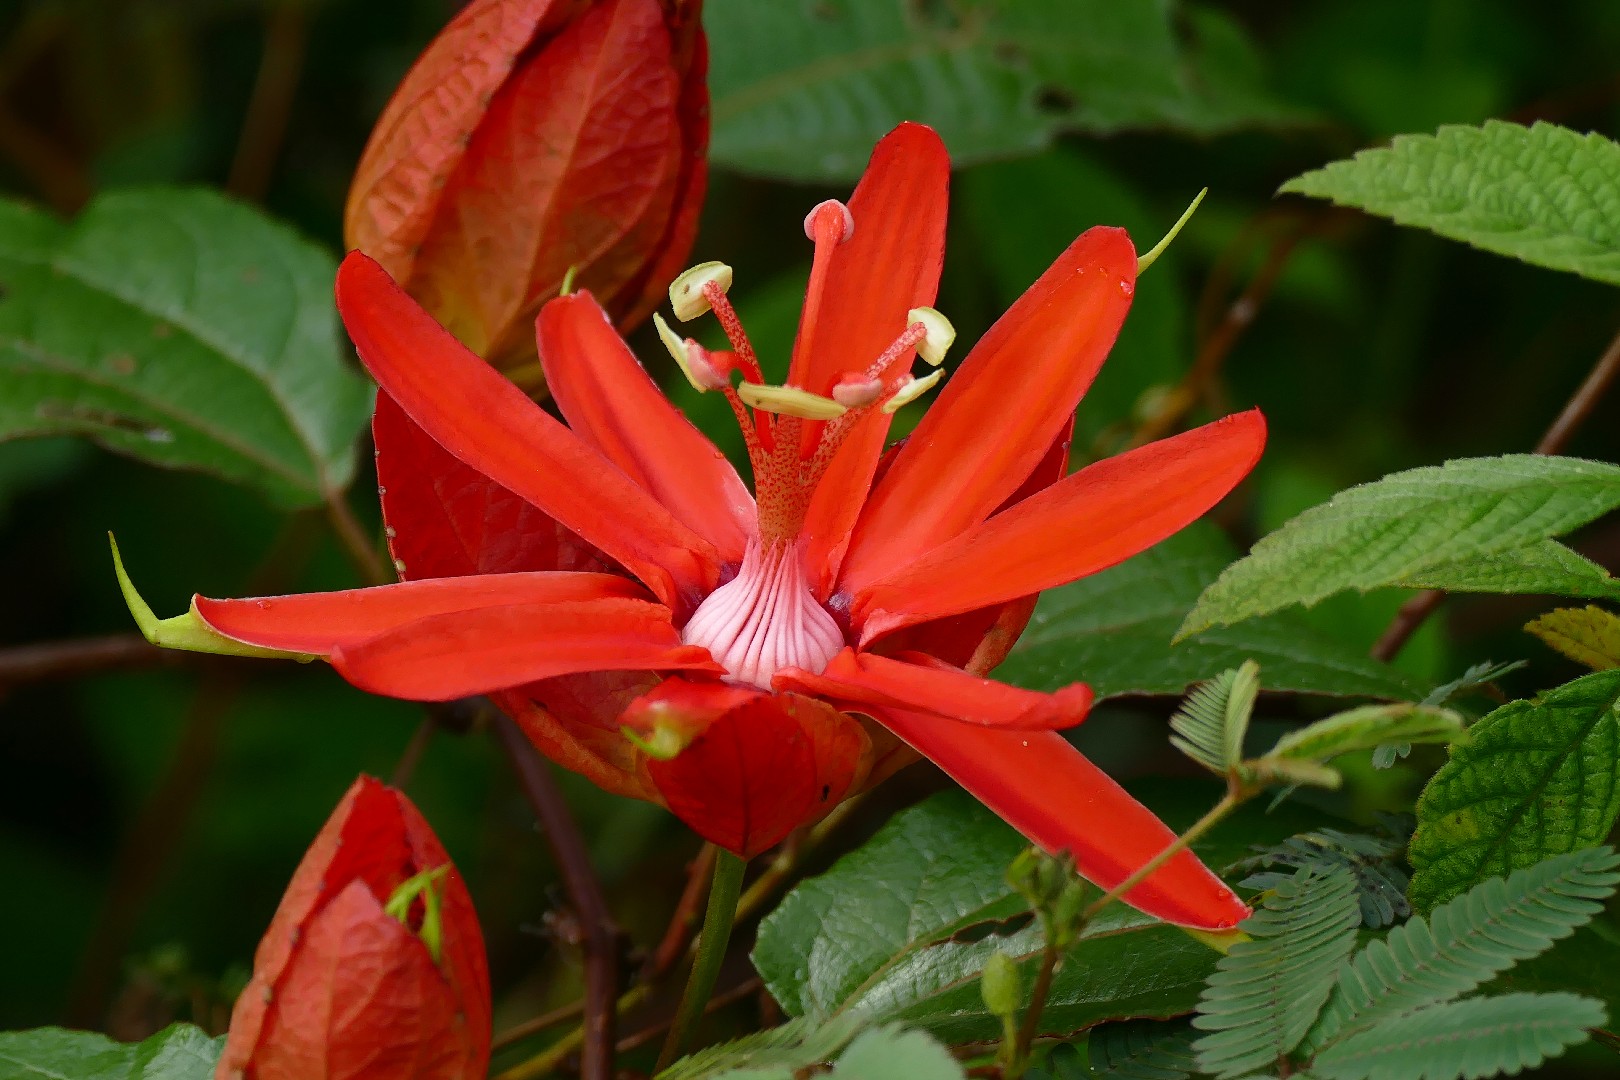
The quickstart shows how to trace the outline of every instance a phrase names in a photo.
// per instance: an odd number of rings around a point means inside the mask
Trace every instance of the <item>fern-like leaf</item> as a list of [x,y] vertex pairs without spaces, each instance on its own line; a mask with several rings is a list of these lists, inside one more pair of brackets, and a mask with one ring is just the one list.
[[1503,878],[1491,878],[1434,910],[1428,919],[1416,918],[1367,945],[1343,968],[1320,1019],[1306,1042],[1317,1049],[1375,1024],[1382,1025],[1399,1016],[1454,999],[1478,987],[1517,962],[1534,957],[1591,919],[1620,881],[1620,857],[1608,848],[1594,848],[1552,858]]
[[1183,1080],[1192,1076],[1196,1067],[1192,1044],[1196,1033],[1185,1023],[1136,1020],[1099,1025],[1091,1030],[1087,1044],[1092,1076],[1104,1080]]
[[1250,872],[1272,865],[1281,865],[1293,870],[1309,868],[1323,874],[1339,868],[1350,873],[1355,879],[1364,928],[1380,929],[1412,913],[1404,894],[1408,878],[1397,862],[1406,844],[1397,837],[1347,833],[1328,828],[1293,836],[1227,868],[1229,873],[1250,873],[1240,884],[1251,889],[1273,889],[1290,875],[1281,871]]
[[862,1017],[845,1015],[817,1028],[804,1019],[792,1020],[781,1026],[753,1033],[731,1042],[705,1048],[677,1062],[658,1075],[658,1080],[701,1080],[737,1069],[763,1070],[780,1069],[787,1074],[830,1060],[856,1036],[865,1021]]
[[1457,1001],[1429,1007],[1360,1032],[1323,1051],[1312,1063],[1311,1074],[1324,1080],[1447,1080],[1513,1074],[1536,1066],[1587,1038],[1587,1029],[1602,1026],[1607,1020],[1600,1001],[1561,992],[1541,994],[1519,993]]
[[1302,871],[1278,886],[1259,911],[1240,925],[1253,939],[1233,946],[1207,981],[1193,1025],[1206,1033],[1193,1043],[1199,1070],[1227,1080],[1248,1075],[1272,1065],[1295,1048],[1310,1029],[1333,986],[1337,970],[1351,951],[1360,919],[1353,878],[1341,871],[1323,875]]
[[1224,776],[1230,768],[1242,759],[1243,742],[1259,688],[1259,665],[1248,659],[1238,668],[1227,670],[1197,686],[1171,719],[1170,726],[1175,733],[1170,740],[1175,747],[1216,774]]

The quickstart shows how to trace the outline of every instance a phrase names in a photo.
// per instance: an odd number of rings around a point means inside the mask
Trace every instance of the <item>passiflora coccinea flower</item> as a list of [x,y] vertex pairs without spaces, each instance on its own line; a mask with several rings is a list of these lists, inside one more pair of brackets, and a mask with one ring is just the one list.
[[[1123,230],[1097,227],[1081,236],[967,355],[906,443],[884,453],[890,411],[939,379],[910,375],[914,353],[937,364],[953,333],[932,303],[942,259],[949,160],[932,130],[905,124],[883,139],[849,204],[822,203],[805,220],[815,259],[786,384],[768,385],[726,294],[730,268],[708,263],[680,276],[671,290],[677,317],[718,316],[733,349],[713,353],[660,328],[693,385],[726,395],[746,435],[755,489],[665,399],[587,292],[551,300],[537,318],[538,352],[564,425],[447,334],[368,257],[352,253],[338,271],[338,306],[362,359],[381,386],[374,426],[382,501],[401,584],[329,594],[235,600],[198,599],[170,628],[228,647],[322,656],[359,688],[422,701],[489,693],[551,758],[611,790],[664,804],[710,841],[748,857],[920,753],[1046,850],[1071,852],[1083,876],[1115,886],[1172,842],[1174,834],[1056,733],[1084,718],[1092,696],[1083,684],[1045,695],[985,679],[1026,625],[1037,593],[1113,565],[1184,527],[1218,502],[1256,463],[1265,439],[1260,413],[1246,412],[1065,474],[1072,413],[1117,335],[1133,296],[1138,257]],[[1229,928],[1247,908],[1191,854],[1183,851],[1127,894],[1136,907],[1188,927]]]
[[649,312],[691,248],[705,184],[708,119],[705,45],[699,21],[700,0],[472,0],[420,56],[379,118],[355,174],[345,214],[346,244],[370,255],[465,344],[524,382],[537,381],[532,323],[540,303],[556,294],[570,267],[614,316],[637,321]]
[[490,989],[482,937],[468,893],[430,826],[402,793],[364,776],[349,789],[300,864],[257,951],[252,976],[237,1001],[216,1076],[226,1080],[483,1080],[490,1055]]

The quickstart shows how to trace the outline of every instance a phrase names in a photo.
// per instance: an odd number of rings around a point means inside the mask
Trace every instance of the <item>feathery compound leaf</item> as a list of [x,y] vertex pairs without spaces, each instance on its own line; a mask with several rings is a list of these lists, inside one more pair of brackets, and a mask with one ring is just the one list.
[[1417,802],[1418,825],[1408,852],[1414,871],[1409,898],[1421,912],[1486,878],[1537,863],[1548,856],[1598,844],[1609,834],[1620,811],[1620,670],[1586,675],[1530,701],[1511,701],[1471,726],[1468,741],[1454,748],[1449,760],[1433,776]]
[[1450,710],[1406,703],[1371,705],[1347,710],[1282,736],[1266,757],[1325,761],[1354,751],[1371,749],[1386,741],[1414,743],[1452,742],[1463,733],[1463,718]]
[[[1178,638],[1298,604],[1310,605],[1337,592],[1426,583],[1431,572],[1443,567],[1459,579],[1458,566],[1495,558],[1570,531],[1620,505],[1620,467],[1606,463],[1536,455],[1508,455],[1503,457],[1466,459],[1401,472],[1339,493],[1326,503],[1303,512],[1254,545],[1251,554],[1228,567],[1203,593],[1177,632]],[[1473,586],[1496,588],[1483,574],[1474,576]]]
[[1542,122],[1529,127],[1489,120],[1481,127],[1454,125],[1441,127],[1436,135],[1398,135],[1389,148],[1367,150],[1289,181],[1278,190],[1327,199],[1522,261],[1620,285],[1620,146],[1597,134],[1584,135]]
[[1243,742],[1259,688],[1259,665],[1248,659],[1240,667],[1227,670],[1197,686],[1171,719],[1170,725],[1175,734],[1169,739],[1175,747],[1218,775],[1223,775],[1242,759]]
[[863,1018],[846,1016],[838,1018],[818,1027],[803,1019],[796,1019],[777,1027],[753,1033],[728,1043],[705,1048],[675,1063],[668,1069],[658,1074],[658,1080],[697,1080],[738,1070],[780,1070],[786,1075],[830,1059],[856,1036],[864,1022]]
[[1620,667],[1620,617],[1594,605],[1581,609],[1558,609],[1540,617],[1524,626],[1526,630],[1563,655],[1597,670],[1606,670]]
[[[1229,873],[1256,870],[1268,865],[1283,865],[1293,870],[1306,869],[1325,874],[1338,869],[1350,873],[1356,882],[1363,927],[1379,929],[1412,912],[1404,894],[1409,880],[1397,862],[1406,844],[1394,837],[1347,833],[1325,828],[1294,836],[1226,869]],[[1290,875],[1276,870],[1250,874],[1240,884],[1247,889],[1273,889]]]
[[[1435,707],[1446,706],[1454,699],[1471,692],[1476,692],[1498,679],[1527,665],[1525,660],[1498,664],[1488,661],[1470,666],[1460,677],[1434,689],[1418,704]],[[1372,761],[1375,768],[1384,769],[1391,767],[1397,758],[1404,758],[1410,753],[1411,744],[1407,742],[1385,742],[1375,748]]]
[[1514,1074],[1539,1064],[1588,1038],[1586,1029],[1603,1025],[1607,1021],[1601,1002],[1567,993],[1528,994],[1518,993],[1453,1002],[1428,1008],[1361,1032],[1323,1051],[1315,1060],[1310,1073],[1321,1080],[1444,1080]]
[[1383,1026],[1393,1018],[1460,997],[1518,962],[1535,956],[1591,919],[1620,879],[1620,857],[1608,848],[1596,848],[1555,857],[1518,871],[1507,878],[1493,877],[1435,910],[1428,919],[1416,918],[1390,932],[1387,937],[1371,942],[1343,968],[1322,1015],[1306,1044],[1319,1048],[1369,1026]]
[[1193,1075],[1196,1066],[1192,1045],[1196,1033],[1184,1022],[1161,1022],[1136,1020],[1098,1026],[1092,1029],[1088,1042],[1088,1054],[1091,1066],[1089,1076],[1105,1080],[1182,1080]]
[[1260,910],[1240,925],[1254,939],[1234,945],[1208,980],[1193,1025],[1207,1033],[1194,1042],[1199,1071],[1213,1073],[1221,1080],[1245,1076],[1269,1066],[1294,1049],[1309,1030],[1333,986],[1336,971],[1352,949],[1360,919],[1353,878],[1341,871],[1324,876],[1302,871],[1280,885]]

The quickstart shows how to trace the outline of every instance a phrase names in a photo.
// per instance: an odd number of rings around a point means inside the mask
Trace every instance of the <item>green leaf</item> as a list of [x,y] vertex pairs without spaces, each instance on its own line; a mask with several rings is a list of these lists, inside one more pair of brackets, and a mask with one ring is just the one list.
[[[1370,929],[1382,928],[1412,913],[1404,894],[1409,881],[1401,865],[1405,842],[1393,837],[1346,833],[1329,827],[1291,837],[1225,869],[1230,873],[1257,869],[1270,865],[1280,865],[1295,871],[1307,868],[1320,875],[1338,871],[1349,873],[1355,881],[1363,926]],[[1292,874],[1275,871],[1252,873],[1240,883],[1242,887],[1257,890],[1274,888]]]
[[903,1077],[907,1080],[963,1080],[964,1070],[945,1046],[924,1032],[903,1028],[897,1024],[866,1030],[853,1041],[839,1058],[831,1074],[843,1080],[892,1080]]
[[1250,660],[1237,668],[1230,669],[1199,685],[1170,719],[1170,726],[1175,733],[1169,741],[1181,751],[1218,775],[1224,775],[1242,759],[1244,738],[1260,686],[1258,665]]
[[[989,956],[999,950],[1019,960],[1024,984],[1031,985],[1043,943],[1040,929],[1006,880],[1006,868],[1028,843],[970,796],[952,790],[896,815],[865,846],[841,858],[826,874],[801,882],[761,924],[753,959],[769,990],[789,1015],[821,1019],[859,1014],[872,1023],[905,1021],[952,1044],[1000,1037],[1000,1022],[982,1002],[978,979]],[[1217,954],[1188,935],[1121,905],[1112,905],[1091,925],[1057,975],[1042,1021],[1043,1033],[1072,1033],[1103,1020],[1135,1016],[1167,1017],[1190,1011]],[[1243,854],[1247,843],[1300,830],[1301,818],[1287,807],[1270,816],[1244,808],[1196,848],[1214,866]],[[1216,785],[1190,785],[1181,779],[1162,790],[1178,799],[1179,813],[1167,813],[1164,799],[1148,800],[1173,825],[1191,823],[1219,794]]]
[[940,131],[957,165],[1040,150],[1065,131],[1106,132],[1149,127],[1208,133],[1249,125],[1301,122],[1308,114],[1279,104],[1262,91],[1254,54],[1233,22],[1205,11],[1186,23],[1190,46],[1180,44],[1172,3],[1115,4],[1102,0],[989,0],[971,5],[916,4],[903,0],[826,0],[820,3],[759,3],[754,0],[709,0],[705,21],[727,31],[711,40],[712,154],[716,163],[756,173],[802,180],[850,179],[858,175],[877,139],[902,120],[924,121]]
[[1544,540],[1519,549],[1426,568],[1416,576],[1393,583],[1403,587],[1440,589],[1450,592],[1474,592],[1607,598],[1620,596],[1620,579],[1614,579],[1605,569],[1554,540]]
[[1338,592],[1421,582],[1428,570],[1514,551],[1581,526],[1620,505],[1620,466],[1577,459],[1534,455],[1511,455],[1494,458],[1463,459],[1402,472],[1341,492],[1326,503],[1307,510],[1255,544],[1250,554],[1227,568],[1203,594],[1176,634],[1181,638],[1213,626],[1228,625],[1295,604],[1309,605]]
[[1530,127],[1492,120],[1479,127],[1456,125],[1442,126],[1436,135],[1400,135],[1386,148],[1368,150],[1286,182],[1279,191],[1323,198],[1519,260],[1620,285],[1620,146],[1596,133],[1585,135],[1542,121]]
[[54,1027],[12,1032],[0,1032],[0,1080],[210,1080],[224,1045],[224,1037],[211,1038],[192,1025],[175,1024],[137,1044],[118,1043],[98,1033],[74,1031]]
[[1452,1000],[1477,988],[1518,962],[1539,955],[1597,914],[1619,880],[1620,857],[1608,849],[1593,849],[1552,858],[1503,877],[1490,877],[1455,899],[1435,909],[1428,918],[1415,918],[1370,943],[1339,972],[1334,991],[1308,1041],[1312,1047],[1322,1047],[1368,1027],[1384,1025],[1394,1018]]
[[1532,1068],[1587,1039],[1587,1028],[1600,1027],[1607,1021],[1601,1002],[1567,993],[1545,994],[1513,994],[1438,1005],[1361,1032],[1323,1051],[1312,1063],[1311,1074],[1324,1080],[1442,1080],[1453,1077],[1485,1077]]
[[1468,741],[1454,748],[1449,760],[1430,780],[1417,802],[1418,826],[1408,853],[1415,871],[1408,897],[1421,912],[1494,874],[1506,874],[1552,855],[1597,845],[1608,835],[1620,810],[1617,762],[1620,758],[1620,670],[1589,674],[1532,700],[1510,702],[1482,718],[1470,729]]
[[0,438],[60,434],[87,436],[112,449],[158,465],[202,470],[259,489],[285,505],[308,505],[344,488],[353,476],[355,440],[369,413],[371,387],[344,361],[331,292],[336,266],[327,253],[245,206],[205,190],[143,189],[99,196],[71,225],[62,225],[15,204],[0,202],[0,369],[8,391],[0,397]]
[[1091,1076],[1104,1080],[1179,1080],[1194,1075],[1195,1057],[1192,1047],[1196,1032],[1185,1022],[1128,1021],[1101,1025],[1090,1030],[1087,1052],[1091,1062]]
[[1232,547],[1212,524],[1198,523],[1114,568],[1042,594],[1032,622],[996,676],[1029,688],[1049,691],[1083,678],[1101,698],[1129,693],[1178,694],[1213,671],[1236,667],[1251,657],[1263,667],[1267,688],[1344,696],[1416,698],[1427,692],[1402,674],[1316,631],[1290,612],[1229,629],[1217,629],[1171,644],[1176,628],[1198,595],[1232,559]]
[[1463,734],[1463,718],[1450,710],[1408,703],[1363,706],[1344,711],[1283,735],[1264,759],[1281,758],[1324,762],[1347,753],[1372,749],[1386,741],[1413,743],[1449,743]]
[[1563,655],[1597,670],[1606,670],[1620,667],[1620,618],[1601,608],[1589,606],[1583,609],[1559,609],[1537,618],[1525,626],[1526,630]]
[[1353,948],[1361,917],[1352,876],[1338,871],[1323,876],[1304,869],[1282,883],[1241,926],[1253,939],[1233,945],[1208,981],[1192,1025],[1205,1032],[1193,1045],[1200,1071],[1212,1073],[1222,1080],[1245,1076],[1272,1065],[1295,1048],[1310,1029],[1333,986],[1336,970]]
[[830,1060],[861,1031],[862,1021],[860,1017],[846,1017],[818,1026],[803,1020],[793,1020],[784,1025],[756,1032],[733,1041],[705,1048],[676,1062],[657,1076],[657,1080],[705,1080],[724,1077],[728,1080],[791,1080],[796,1071]]

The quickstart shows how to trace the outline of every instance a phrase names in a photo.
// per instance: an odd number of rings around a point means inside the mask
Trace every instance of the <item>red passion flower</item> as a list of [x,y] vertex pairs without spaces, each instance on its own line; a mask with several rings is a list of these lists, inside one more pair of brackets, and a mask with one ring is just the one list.
[[[937,365],[953,331],[932,307],[944,249],[948,157],[931,129],[907,123],[882,140],[849,203],[823,202],[805,220],[815,257],[786,384],[769,386],[725,293],[731,269],[709,263],[682,274],[670,291],[678,318],[714,312],[733,347],[715,352],[660,329],[693,385],[725,394],[746,436],[755,490],[665,398],[587,292],[552,299],[537,317],[538,352],[563,424],[442,329],[367,256],[351,253],[338,272],[337,303],[361,358],[381,387],[373,432],[398,585],[325,594],[234,600],[195,599],[191,619],[242,646],[323,657],[358,688],[417,701],[490,694],[550,758],[611,790],[664,804],[710,841],[749,857],[921,754],[1045,850],[1072,852],[1081,875],[1108,888],[1171,844],[1173,833],[1056,732],[1083,719],[1093,695],[1081,684],[1048,695],[986,680],[1028,622],[1037,593],[1117,564],[1184,527],[1215,505],[1250,471],[1264,447],[1264,418],[1251,410],[1065,474],[1073,412],[1116,337],[1133,296],[1138,256],[1123,230],[1099,227],[1082,234],[966,356],[907,441],[884,452],[891,411],[940,379],[910,375],[914,354]],[[1174,923],[1211,930],[1233,926],[1248,910],[1192,853],[1182,852],[1128,893],[1132,905]]]

